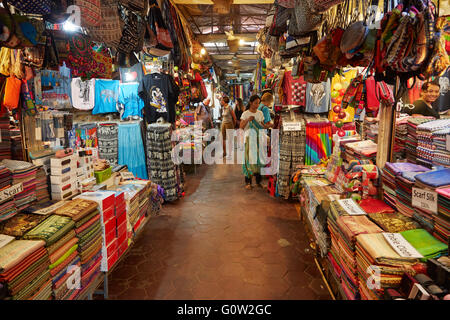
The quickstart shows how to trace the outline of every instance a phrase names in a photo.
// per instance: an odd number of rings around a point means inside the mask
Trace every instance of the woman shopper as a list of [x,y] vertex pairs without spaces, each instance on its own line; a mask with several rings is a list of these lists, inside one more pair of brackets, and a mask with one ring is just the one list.
[[236,101],[236,107],[234,113],[235,111],[236,121],[237,119],[235,128],[238,129],[240,126],[240,118],[242,114],[245,110],[245,105],[244,107],[243,100],[240,98],[239,97]]
[[[266,128],[263,124],[264,118],[262,111],[258,110],[260,99],[257,95],[250,96],[249,105],[249,109],[244,112],[241,117],[240,128],[244,130],[245,148],[244,155],[243,172],[245,176],[246,189],[252,189],[252,177],[255,176],[256,184],[258,187],[262,188],[261,182],[262,178],[260,172],[260,168],[263,166],[259,158],[259,137],[260,129]],[[250,139],[250,135],[252,135],[256,133],[256,139]]]
[[226,156],[226,140],[227,142],[226,131],[228,129],[233,129],[235,128],[236,118],[235,114],[232,108],[229,104],[229,100],[230,101],[228,97],[223,97],[220,103],[221,103],[222,109],[222,120],[221,131],[223,143],[223,155]]

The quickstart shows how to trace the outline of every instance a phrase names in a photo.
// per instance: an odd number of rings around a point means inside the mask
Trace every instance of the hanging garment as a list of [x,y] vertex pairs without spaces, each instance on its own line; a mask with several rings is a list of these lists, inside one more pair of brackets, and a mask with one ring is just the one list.
[[117,112],[117,103],[119,91],[119,81],[117,80],[95,79],[95,105],[92,114],[97,114],[106,113]]
[[318,83],[307,83],[306,90],[306,103],[305,112],[312,113],[324,113],[330,111],[331,99],[330,95],[331,91],[330,79],[329,81]]
[[306,88],[307,84],[305,80],[304,82],[303,75],[295,79],[291,76],[291,71],[286,71],[283,78],[282,88],[283,90],[283,105],[295,105],[306,106]]
[[121,83],[132,82],[140,82],[142,81],[143,73],[143,68],[141,63],[140,62],[128,68],[124,67],[119,67],[120,77]]
[[306,126],[306,148],[305,165],[312,165],[317,164],[324,160],[328,159],[332,152],[331,142],[332,136],[332,128],[330,122],[321,122],[307,121]]
[[118,106],[120,114],[122,119],[125,119],[131,116],[137,116],[143,118],[143,113],[144,103],[138,94],[138,90],[139,84],[137,83],[121,83],[119,87],[119,93]]
[[70,108],[72,104],[71,101],[71,70],[65,66],[65,64],[59,67],[59,71],[51,70],[41,70],[40,75],[41,81],[42,99],[42,103],[47,106],[54,108]]
[[73,107],[77,109],[84,110],[90,110],[94,108],[95,98],[95,81],[94,79],[83,81],[79,78],[73,78],[71,86],[72,92],[72,99]]
[[181,173],[179,167],[174,164],[171,155],[172,146],[170,125],[147,125],[147,166],[149,174],[149,179],[153,182],[161,186],[164,190],[164,197],[166,201],[173,201],[179,198],[182,191]]
[[97,129],[99,157],[108,161],[112,167],[116,166],[118,163],[118,125],[114,123],[103,123],[98,125]]
[[122,122],[119,126],[118,135],[119,156],[118,163],[120,165],[127,165],[128,169],[137,177],[143,179],[148,179],[145,157],[144,147],[141,132],[140,123],[133,123],[127,124]]

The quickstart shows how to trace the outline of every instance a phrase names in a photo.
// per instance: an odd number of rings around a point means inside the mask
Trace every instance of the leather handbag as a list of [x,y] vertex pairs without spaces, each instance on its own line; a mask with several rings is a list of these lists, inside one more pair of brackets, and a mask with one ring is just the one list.
[[323,21],[322,20],[322,15],[315,12],[311,6],[310,2],[305,0],[295,0],[294,16],[297,24],[298,32],[302,34],[311,32],[318,29]]
[[22,81],[18,79],[13,75],[12,75],[6,79],[6,82],[4,92],[4,97],[2,103],[2,108],[5,107],[10,111],[17,108],[18,106],[20,96],[21,88]]

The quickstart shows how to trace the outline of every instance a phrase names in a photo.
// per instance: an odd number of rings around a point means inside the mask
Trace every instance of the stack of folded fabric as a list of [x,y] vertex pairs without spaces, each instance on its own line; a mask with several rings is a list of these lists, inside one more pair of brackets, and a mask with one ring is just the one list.
[[406,157],[406,151],[405,146],[407,138],[408,130],[407,131],[408,125],[408,120],[411,116],[407,116],[405,117],[397,118],[396,122],[395,133],[394,156],[395,160],[405,159]]
[[[362,300],[382,300],[384,289],[389,288],[395,288],[399,287],[403,274],[406,272],[414,276],[416,272],[413,267],[420,262],[417,258],[409,258],[401,257],[391,246],[382,233],[375,233],[371,234],[361,234],[356,237],[356,258],[359,283],[359,289]],[[373,282],[373,272],[376,267],[380,272],[379,283]]]
[[411,117],[408,119],[407,130],[408,134],[406,140],[405,146],[406,150],[406,158],[408,162],[413,163],[417,163],[417,148],[418,144],[417,133],[417,127],[421,124],[432,121],[436,119],[433,117]]
[[398,233],[402,231],[411,230],[420,228],[420,226],[417,222],[410,218],[402,214],[396,212],[394,213],[369,213],[368,216],[372,221],[380,227],[383,231],[391,233]]
[[71,273],[71,268],[80,267],[80,259],[78,255],[78,241],[73,230],[75,224],[70,218],[57,215],[51,215],[34,228],[24,235],[23,239],[44,240],[48,251],[50,262],[49,270],[52,277],[52,282],[53,298],[60,300],[71,300],[76,294],[77,288],[67,284],[67,280]]
[[0,223],[0,234],[3,234],[19,238],[42,222],[47,216],[37,214],[20,212],[13,217],[7,220]]
[[352,160],[370,160],[374,162],[376,159],[377,148],[377,144],[371,140],[364,140],[359,142],[347,143],[345,146],[345,154],[347,162],[349,162]]
[[23,157],[23,151],[22,138],[20,130],[20,128],[12,128],[11,130],[10,128],[11,144],[11,153],[12,159],[17,160],[24,160]]
[[434,154],[436,147],[433,143],[433,133],[444,129],[449,130],[450,126],[450,119],[442,119],[424,123],[417,126],[417,135],[418,139],[417,152],[417,156],[418,162],[431,167],[433,163]]
[[12,181],[12,176],[10,170],[4,166],[0,166],[0,190],[10,186]]
[[450,167],[450,151],[447,150],[446,145],[446,138],[450,133],[450,124],[448,128],[444,129],[433,132],[433,151],[434,151],[433,155],[432,164],[441,166]]
[[396,206],[398,211],[402,214],[408,217],[413,217],[415,210],[412,206],[412,189],[414,185],[415,181],[415,176],[423,172],[406,172],[402,172],[401,175],[396,176]]
[[357,270],[355,246],[356,242],[356,236],[363,234],[381,233],[382,231],[379,227],[372,222],[364,215],[352,216],[341,216],[337,218],[337,225],[339,229],[339,237],[337,238],[338,244],[338,253],[341,263],[342,272],[341,279],[341,285],[345,294],[349,300],[359,299]]
[[368,198],[369,199],[363,199],[358,203],[361,208],[368,214],[373,214],[378,213],[376,214],[390,213],[394,213],[395,211],[392,207],[388,205],[384,202],[380,200]]
[[445,243],[449,243],[450,235],[450,188],[443,188],[437,189],[438,197],[438,214],[435,218],[435,229],[433,234],[436,238]]
[[44,241],[14,240],[0,248],[0,282],[6,283],[9,299],[18,300],[47,300],[51,298],[51,290],[48,289],[51,284],[50,274],[48,270],[50,264]]
[[34,165],[28,162],[5,159],[2,161],[2,165],[6,166],[12,173],[12,185],[22,183],[23,189],[21,193],[16,194],[14,198],[16,206],[18,210],[22,210],[26,208],[32,204],[36,199],[36,175],[37,167]]
[[55,211],[55,214],[70,217],[75,223],[75,232],[78,239],[78,250],[81,261],[81,287],[76,297],[83,293],[86,289],[90,287],[91,283],[96,279],[100,272],[102,241],[102,233],[100,217],[100,213],[98,209],[98,204],[94,201],[79,199],[70,201],[60,208]]
[[393,163],[387,162],[383,170],[382,175],[382,184],[384,200],[386,202],[394,208],[396,208],[396,178],[404,172],[424,172],[429,170],[428,168],[418,165],[406,162],[404,163]]
[[[10,198],[0,202],[0,221],[3,221],[8,219],[14,216],[17,212],[17,210],[15,206],[14,197]],[[0,166],[0,190],[8,189],[11,185],[12,181],[11,174],[10,170],[4,166]]]
[[41,167],[37,170],[36,179],[36,196],[37,204],[39,204],[47,202],[50,200],[50,196],[48,188],[48,180],[47,175],[43,167]]
[[3,113],[0,117],[0,131],[1,135],[0,148],[0,160],[6,159],[10,159],[12,158],[11,153],[11,144],[10,129],[9,131],[10,125],[10,120],[8,115],[4,114]]
[[371,140],[376,143],[378,142],[379,121],[379,120],[375,118],[365,117],[364,122],[364,131],[363,135],[364,139],[367,139]]
[[[432,191],[437,191],[437,190],[450,187],[450,167],[445,169],[430,171],[423,173],[415,175],[415,187]],[[414,208],[415,212],[414,212],[413,216],[421,225],[425,229],[432,234],[435,233],[435,226],[436,216],[437,212],[433,213],[430,211],[418,208]]]
[[133,231],[135,226],[139,219],[139,213],[140,201],[139,201],[141,194],[140,192],[144,190],[141,186],[132,184],[125,184],[127,185],[122,185],[115,190],[119,191],[123,191],[125,194],[125,198],[127,205],[128,221],[130,225],[128,229],[131,233]]
[[401,232],[400,233],[424,258],[420,259],[425,262],[429,259],[433,259],[448,254],[448,246],[434,237],[424,229],[415,229]]

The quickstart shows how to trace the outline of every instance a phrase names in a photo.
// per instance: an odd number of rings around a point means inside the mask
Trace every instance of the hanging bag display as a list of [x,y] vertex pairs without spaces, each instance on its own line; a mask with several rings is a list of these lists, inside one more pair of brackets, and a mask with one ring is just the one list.
[[80,9],[81,15],[81,22],[82,26],[99,26],[102,22],[101,0],[76,0],[75,3]]
[[0,73],[5,76],[9,76],[10,75],[11,65],[11,51],[12,49],[6,47],[2,47],[0,51]]
[[11,51],[11,75],[13,75],[17,78],[20,79],[24,79],[25,77],[24,67],[22,64],[22,51],[19,49],[15,49]]
[[37,111],[34,101],[32,97],[32,94],[29,88],[28,83],[27,81],[22,81],[21,91],[23,106],[23,108],[28,115],[32,116],[36,115]]
[[148,1],[144,0],[119,0],[120,4],[137,13],[142,14],[146,14],[146,13],[148,9]]
[[143,43],[146,29],[146,25],[144,19],[139,15],[132,11],[121,6],[121,18],[124,24],[122,36],[119,45],[117,49],[120,53],[128,54],[132,52],[137,52],[141,51],[143,47]]
[[306,0],[295,0],[294,14],[299,33],[308,33],[319,28],[322,22],[322,15],[315,12],[311,6],[310,2]]
[[122,35],[122,29],[123,25],[120,19],[118,8],[118,0],[101,0],[101,7],[102,23],[98,26],[93,26],[87,27],[89,34],[94,41],[102,42],[106,44],[108,47],[117,48],[120,42]]
[[156,1],[157,0],[151,0],[150,5],[150,10],[148,18],[148,22],[150,29],[151,27],[152,32],[156,37],[157,44],[156,48],[164,50],[170,50],[173,46],[170,34],[164,22],[161,11]]
[[316,12],[319,13],[323,13],[330,9],[332,6],[337,5],[343,2],[345,0],[306,0],[310,3],[310,7]]
[[3,100],[2,103],[2,108],[5,107],[10,111],[17,108],[18,106],[20,96],[21,88],[22,81],[18,79],[13,75],[6,79],[6,81]]
[[52,0],[8,0],[8,4],[9,3],[16,8],[21,11],[26,13],[33,14],[46,15],[51,13]]

